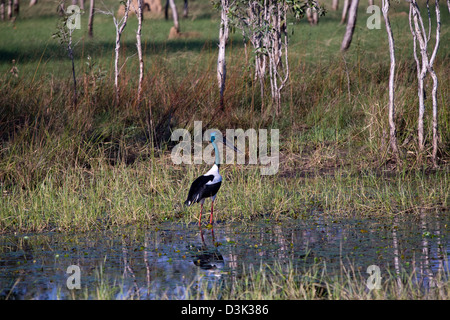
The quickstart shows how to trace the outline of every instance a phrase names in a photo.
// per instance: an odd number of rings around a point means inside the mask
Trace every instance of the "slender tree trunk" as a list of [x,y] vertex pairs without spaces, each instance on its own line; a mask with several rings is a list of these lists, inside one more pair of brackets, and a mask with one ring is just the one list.
[[424,101],[425,99],[424,94],[425,90],[424,85],[424,80],[426,76],[427,71],[427,67],[429,63],[427,53],[426,54],[427,39],[424,28],[422,19],[415,0],[411,2],[414,26],[413,29],[414,34],[414,38],[418,41],[422,62],[419,68],[420,72],[418,72],[418,89],[419,105],[418,128],[418,146],[420,157],[420,159],[424,151],[424,116],[425,108]]
[[333,11],[337,11],[339,6],[339,0],[333,0],[332,3],[332,9]]
[[352,0],[345,0],[344,2],[342,14],[341,20],[341,24],[344,24],[347,20],[347,14],[350,7],[351,3]]
[[382,10],[385,22],[389,45],[390,59],[389,91],[389,108],[388,115],[390,131],[390,146],[397,163],[399,164],[400,162],[399,150],[398,150],[396,134],[395,115],[395,104],[394,100],[395,92],[395,51],[394,40],[389,18],[388,16],[390,4],[389,0],[382,0]]
[[360,0],[352,0],[349,10],[349,14],[346,31],[341,47],[341,51],[346,51],[350,46],[352,39],[356,23],[357,17],[357,12],[359,1]]
[[11,19],[13,15],[13,0],[8,0],[8,10],[7,15],[8,13],[8,19]]
[[229,0],[221,0],[221,22],[219,34],[219,48],[217,68],[217,74],[220,96],[220,109],[224,111],[224,95],[226,76],[226,61],[225,52],[229,34],[228,20]]
[[[433,81],[432,96],[432,114],[433,118],[432,123],[432,144],[433,148],[432,153],[433,166],[437,166],[437,162],[438,142],[439,138],[438,133],[438,102],[437,98],[438,80],[435,72],[433,66],[439,47],[440,41],[440,24],[441,26],[440,16],[439,1],[435,0],[436,18],[436,41],[430,59],[427,52],[428,42],[431,36],[431,20],[428,1],[426,2],[429,21],[429,32],[427,38],[426,30],[416,0],[412,0],[410,4],[409,22],[414,42],[414,56],[417,67],[419,106],[418,129],[418,135],[419,163],[421,161],[425,147],[424,129],[425,97],[425,93],[424,82],[427,72],[429,72]],[[421,63],[419,61],[417,53],[417,43],[419,44]]]
[[174,26],[178,34],[180,31],[179,20],[178,15],[177,8],[175,4],[174,0],[168,0],[170,7],[172,11],[173,20],[174,22]]
[[440,42],[440,25],[441,27],[440,15],[439,0],[435,0],[436,22],[437,20],[436,29],[436,40],[434,49],[430,60],[429,67],[429,71],[431,76],[433,80],[432,99],[433,109],[432,107],[433,118],[432,127],[433,137],[432,146],[433,144],[432,157],[433,165],[437,167],[437,156],[439,135],[438,134],[438,103],[437,97],[438,81],[437,76],[434,70],[433,66],[439,46]]
[[138,101],[142,100],[141,99],[142,91],[142,85],[144,73],[144,63],[142,51],[141,36],[142,27],[143,13],[143,1],[145,0],[138,0],[138,7],[137,11],[138,23],[138,28],[136,32],[136,44],[138,53],[139,65],[139,72],[138,93]]
[[89,20],[88,23],[88,33],[89,37],[93,38],[93,30],[94,16],[95,4],[95,0],[90,0]]
[[[289,77],[288,50],[288,38],[286,30],[286,25],[285,21],[287,8],[283,2],[279,1],[274,1],[274,3],[270,6],[269,15],[272,19],[273,31],[268,34],[270,43],[269,58],[269,71],[272,94],[272,100],[276,108],[275,111],[278,117],[281,113],[281,93]],[[283,52],[285,57],[285,61],[282,61],[283,57]]]
[[120,44],[121,36],[126,26],[128,18],[131,1],[132,0],[127,0],[125,7],[124,15],[120,21],[117,21],[117,20],[113,14],[113,17],[116,29],[115,53],[115,60],[114,64],[115,68],[115,80],[114,85],[115,83],[116,105],[119,101],[119,86],[118,79],[120,70],[119,69],[119,63],[120,49],[121,45]]
[[38,3],[38,0],[30,0],[29,6],[31,7],[32,6]]
[[0,0],[0,17],[1,21],[4,21],[5,19],[5,0]]
[[421,77],[421,65],[417,53],[417,37],[413,20],[416,19],[415,16],[414,4],[411,1],[410,5],[409,16],[409,24],[410,28],[413,38],[413,52],[414,58],[416,62],[416,67],[418,83],[419,110],[418,125],[418,140],[419,150],[423,150],[423,147],[421,149],[421,145],[423,146],[423,113],[424,107],[423,103],[424,99],[423,94],[424,94],[423,89],[423,80]]

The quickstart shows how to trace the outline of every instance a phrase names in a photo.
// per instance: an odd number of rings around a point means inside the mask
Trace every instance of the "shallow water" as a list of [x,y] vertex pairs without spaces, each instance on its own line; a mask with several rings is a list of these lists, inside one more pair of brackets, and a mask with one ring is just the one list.
[[[117,299],[130,298],[147,299],[172,298],[181,299],[194,297],[186,296],[187,288],[193,288],[206,281],[208,285],[218,281],[227,281],[247,268],[259,268],[261,264],[302,267],[315,264],[326,266],[328,274],[338,273],[342,266],[355,268],[365,275],[368,267],[374,265],[380,268],[381,277],[400,270],[417,271],[416,285],[429,286],[436,274],[441,270],[448,276],[448,259],[450,244],[450,213],[429,213],[414,217],[372,218],[343,218],[329,217],[318,214],[305,218],[278,223],[266,219],[243,224],[217,223],[213,229],[204,228],[200,230],[197,224],[185,225],[167,223],[147,228],[135,226],[115,230],[88,232],[79,234],[57,233],[10,235],[0,236],[0,299],[50,299],[99,298],[95,288],[121,288],[111,291],[110,297]],[[81,290],[68,290],[67,281],[72,274],[67,272],[67,268],[72,265],[79,266]]]

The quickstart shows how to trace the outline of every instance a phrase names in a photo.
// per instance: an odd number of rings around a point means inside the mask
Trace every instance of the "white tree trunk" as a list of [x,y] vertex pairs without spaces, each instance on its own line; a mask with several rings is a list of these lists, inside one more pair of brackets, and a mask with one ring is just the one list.
[[221,22],[219,34],[219,49],[217,67],[217,75],[219,88],[220,98],[220,109],[223,110],[224,108],[224,95],[226,76],[226,61],[225,52],[229,34],[228,19],[229,4],[229,0],[221,0]]
[[439,135],[438,134],[438,103],[437,97],[438,81],[437,76],[434,70],[433,65],[439,48],[440,42],[440,29],[441,25],[440,16],[439,0],[435,0],[436,24],[436,40],[432,55],[429,64],[428,69],[433,80],[432,97],[432,111],[433,115],[432,128],[433,137],[432,142],[433,148],[432,153],[432,157],[433,165],[437,167],[437,156]]
[[[426,31],[416,0],[412,0],[410,4],[410,12],[409,16],[410,28],[413,36],[414,44],[414,56],[417,67],[419,106],[418,129],[418,136],[419,162],[422,157],[425,147],[424,129],[425,97],[425,93],[424,82],[427,72],[429,72],[433,81],[432,96],[432,113],[433,117],[432,126],[432,146],[433,144],[432,157],[433,165],[437,167],[438,135],[438,102],[437,97],[438,79],[433,67],[434,62],[436,57],[440,42],[440,17],[439,0],[435,1],[436,11],[436,40],[434,48],[430,58],[428,56],[427,48],[431,33],[431,20],[429,23],[429,33],[427,38]],[[421,64],[417,54],[417,41],[419,45],[421,59]],[[430,20],[428,0],[427,5],[428,16]]]
[[115,71],[115,82],[114,80],[115,87],[116,101],[116,105],[119,101],[119,86],[118,79],[120,71],[119,67],[120,45],[121,36],[126,26],[128,18],[131,2],[131,0],[127,0],[125,7],[124,15],[118,22],[114,15],[113,16],[114,21],[116,29],[115,53],[115,59],[114,63]]
[[141,36],[142,27],[143,11],[143,4],[144,0],[138,0],[137,16],[138,18],[138,28],[136,32],[136,44],[138,53],[139,65],[139,71],[138,92],[138,101],[142,100],[141,99],[142,91],[142,85],[144,73],[144,63],[142,51]]
[[0,0],[0,17],[1,21],[4,21],[5,19],[5,0]]
[[346,51],[350,46],[352,39],[356,23],[357,17],[357,12],[359,1],[360,0],[352,0],[349,10],[349,14],[346,31],[343,41],[341,45],[341,51]]
[[333,0],[332,3],[332,9],[333,11],[337,11],[339,6],[339,0]]
[[13,15],[13,0],[8,0],[8,10],[7,15],[8,13],[8,19],[11,19]]
[[180,31],[179,20],[178,15],[177,8],[175,4],[174,0],[168,0],[170,7],[171,7],[174,24],[174,26],[178,34]]
[[418,72],[418,88],[419,106],[418,129],[418,145],[419,153],[422,154],[424,150],[424,113],[425,109],[424,100],[425,100],[424,93],[424,80],[426,76],[428,62],[429,64],[427,53],[426,54],[427,39],[424,28],[422,19],[418,10],[417,4],[415,0],[412,0],[411,4],[413,12],[414,32],[415,38],[418,42],[422,61],[421,60],[420,72]]
[[[271,43],[269,53],[269,71],[272,94],[272,100],[276,107],[275,111],[277,116],[281,114],[281,92],[289,78],[288,49],[288,38],[286,30],[286,14],[287,8],[284,2],[279,1],[275,1],[270,7],[269,14],[272,18],[273,31],[269,35]],[[285,58],[283,63],[283,53]]]
[[254,49],[255,55],[255,80],[259,80],[261,93],[261,114],[265,114],[266,110],[264,104],[264,90],[266,72],[268,72],[273,106],[277,115],[281,114],[281,92],[285,86],[289,78],[288,47],[288,40],[286,20],[288,4],[284,1],[270,0],[261,1],[253,0],[248,2],[248,10],[246,10],[246,16],[242,28],[246,31]]
[[395,93],[395,51],[394,40],[389,18],[388,14],[390,5],[389,0],[382,0],[382,10],[385,22],[389,45],[390,61],[389,89],[389,102],[388,115],[390,131],[390,146],[398,164],[400,161],[399,150],[398,150],[396,134],[395,115],[395,105],[394,101]]
[[341,20],[341,24],[344,24],[346,22],[347,18],[347,14],[352,0],[345,0],[344,2],[342,14]]
[[32,6],[38,3],[38,0],[30,0],[29,6],[31,7]]

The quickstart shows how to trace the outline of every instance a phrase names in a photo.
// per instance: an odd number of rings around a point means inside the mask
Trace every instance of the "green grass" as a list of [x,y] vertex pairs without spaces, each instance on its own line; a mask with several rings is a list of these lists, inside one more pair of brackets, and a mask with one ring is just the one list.
[[[21,16],[14,22],[0,22],[0,84],[2,92],[0,96],[0,151],[0,232],[60,230],[89,230],[133,223],[150,224],[165,220],[196,222],[199,206],[187,209],[182,206],[187,189],[194,178],[208,170],[207,165],[177,166],[170,160],[170,130],[185,128],[192,130],[194,121],[201,120],[211,128],[275,128],[280,130],[280,171],[274,176],[260,176],[258,167],[250,165],[224,165],[222,171],[225,181],[216,201],[217,219],[244,221],[268,216],[275,220],[296,218],[318,210],[328,214],[344,215],[350,213],[369,215],[415,214],[423,210],[448,210],[450,193],[448,164],[450,140],[448,30],[443,23],[441,44],[435,67],[439,80],[440,168],[431,170],[428,162],[417,165],[416,135],[418,103],[411,38],[407,18],[399,13],[406,10],[407,6],[392,4],[392,22],[397,48],[397,88],[396,99],[398,136],[404,163],[402,167],[393,167],[388,149],[387,101],[388,57],[385,30],[366,30],[365,25],[365,8],[360,9],[358,23],[351,49],[344,57],[338,51],[345,27],[339,24],[339,13],[330,11],[315,28],[302,21],[294,26],[290,44],[291,79],[283,94],[282,116],[276,118],[270,110],[262,115],[258,84],[254,83],[239,33],[233,35],[228,47],[228,82],[225,94],[226,108],[224,113],[217,112],[218,98],[215,72],[219,16],[206,1],[192,1],[191,18],[181,20],[182,32],[195,32],[192,37],[166,40],[172,23],[160,17],[146,19],[143,30],[146,72],[142,103],[136,103],[137,57],[134,41],[135,19],[131,19],[124,35],[121,62],[131,55],[120,77],[121,100],[117,106],[113,105],[112,67],[114,27],[111,17],[98,14],[95,19],[95,39],[88,39],[85,28],[76,33],[75,62],[78,82],[79,104],[73,109],[70,61],[66,53],[51,36],[56,30],[57,18],[50,0],[32,8],[23,6]],[[427,149],[430,147],[431,125],[427,112]],[[18,78],[10,73],[12,59],[16,59]],[[448,11],[442,7],[442,22],[449,19]],[[96,65],[86,65],[88,55]],[[265,97],[266,106],[270,107],[270,97]],[[88,24],[84,14],[81,26]]]
[[[294,267],[290,264],[269,266],[264,263],[259,266],[242,266],[242,273],[238,276],[226,277],[219,281],[202,281],[200,272],[197,280],[186,286],[183,291],[186,299],[197,300],[285,300],[425,300],[448,300],[450,293],[450,283],[446,277],[439,272],[434,279],[435,285],[425,289],[413,284],[418,275],[416,271],[402,271],[398,274],[390,273],[382,277],[379,289],[367,290],[367,275],[364,270],[360,270],[351,264],[345,268],[343,264],[338,272],[330,273],[325,265],[318,263],[312,265],[303,267]],[[80,299],[111,300],[117,299],[117,294],[123,294],[122,299],[144,299],[148,298],[145,291],[150,289],[145,284],[141,284],[143,291],[131,290],[125,291],[120,279],[107,279],[102,272],[101,265],[96,271],[96,280],[91,287],[83,287],[79,290],[71,290],[69,296],[63,296],[59,293],[58,299]],[[168,292],[163,290],[156,292],[150,291],[153,298],[158,300],[173,299]],[[140,283],[135,283],[136,289],[140,287]],[[270,301],[268,307],[270,311]]]

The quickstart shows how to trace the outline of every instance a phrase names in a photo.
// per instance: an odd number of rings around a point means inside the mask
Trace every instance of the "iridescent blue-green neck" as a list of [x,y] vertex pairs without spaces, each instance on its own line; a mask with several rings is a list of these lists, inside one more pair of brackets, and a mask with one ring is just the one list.
[[220,166],[220,156],[218,148],[215,142],[213,141],[212,140],[212,144],[214,148],[215,154],[215,164],[218,166]]

